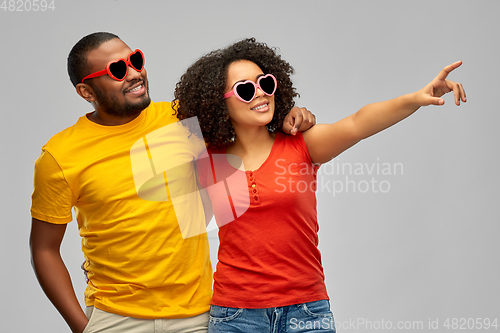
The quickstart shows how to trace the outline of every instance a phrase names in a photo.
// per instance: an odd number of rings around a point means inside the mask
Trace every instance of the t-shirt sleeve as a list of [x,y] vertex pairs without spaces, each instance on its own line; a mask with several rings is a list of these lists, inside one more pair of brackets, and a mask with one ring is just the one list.
[[309,153],[309,151],[306,144],[302,134],[302,132],[296,132],[298,133],[294,136],[295,142],[295,143],[305,155],[308,161],[312,164],[315,171],[316,171],[320,168],[320,164],[315,164],[313,163]]
[[64,224],[72,221],[72,215],[71,210],[76,200],[66,179],[58,163],[50,153],[44,150],[35,163],[34,180],[34,188],[32,196],[31,213],[32,217],[42,221],[57,224]]

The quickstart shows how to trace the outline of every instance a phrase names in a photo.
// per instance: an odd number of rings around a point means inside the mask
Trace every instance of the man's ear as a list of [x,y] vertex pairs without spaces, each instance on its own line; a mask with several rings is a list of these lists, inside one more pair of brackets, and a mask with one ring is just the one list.
[[76,87],[76,92],[84,99],[90,103],[94,102],[95,100],[95,93],[91,86],[87,84],[83,83],[79,83]]

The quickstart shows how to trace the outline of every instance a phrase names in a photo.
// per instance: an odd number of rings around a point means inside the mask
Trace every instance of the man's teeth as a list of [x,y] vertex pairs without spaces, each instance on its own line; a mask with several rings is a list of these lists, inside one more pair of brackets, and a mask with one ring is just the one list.
[[142,87],[142,85],[139,85],[139,86],[133,89],[128,91],[129,92],[134,92],[140,90]]
[[252,110],[258,110],[263,108],[267,106],[269,104],[265,104],[252,108]]

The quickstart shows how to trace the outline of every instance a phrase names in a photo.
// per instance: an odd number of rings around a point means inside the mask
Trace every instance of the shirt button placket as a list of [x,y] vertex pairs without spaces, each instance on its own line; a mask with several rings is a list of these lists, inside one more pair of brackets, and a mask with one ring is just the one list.
[[258,193],[258,189],[254,173],[253,172],[249,172],[248,174],[249,186],[250,192],[250,196],[252,200],[253,204],[258,204],[260,200]]

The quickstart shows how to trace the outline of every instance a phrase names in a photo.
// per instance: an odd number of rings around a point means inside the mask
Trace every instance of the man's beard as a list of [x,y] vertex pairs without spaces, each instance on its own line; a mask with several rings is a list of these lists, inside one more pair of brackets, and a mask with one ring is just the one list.
[[146,81],[147,87],[147,92],[138,102],[134,103],[123,102],[119,102],[117,97],[114,95],[107,95],[103,94],[101,90],[97,87],[93,87],[95,94],[96,101],[100,106],[104,112],[110,115],[120,117],[127,117],[132,116],[139,113],[143,110],[148,107],[151,101],[149,94],[149,85]]

